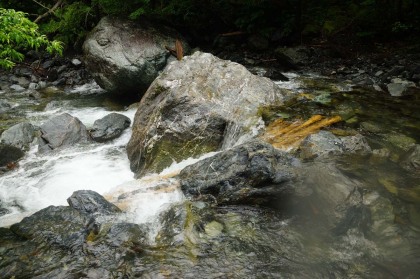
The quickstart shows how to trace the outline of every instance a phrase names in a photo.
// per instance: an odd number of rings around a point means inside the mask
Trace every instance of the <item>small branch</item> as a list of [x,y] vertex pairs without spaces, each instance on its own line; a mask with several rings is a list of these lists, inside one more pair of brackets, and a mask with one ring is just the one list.
[[236,32],[232,32],[220,34],[222,37],[231,36],[233,36],[245,34],[244,32],[240,31],[234,31]]
[[55,5],[45,13],[41,15],[40,15],[36,18],[34,22],[36,23],[40,21],[42,19],[53,13],[57,9],[62,5],[63,1],[64,0],[61,0],[57,1]]
[[48,10],[50,9],[50,8],[44,5],[36,0],[31,0],[34,2],[44,8]]

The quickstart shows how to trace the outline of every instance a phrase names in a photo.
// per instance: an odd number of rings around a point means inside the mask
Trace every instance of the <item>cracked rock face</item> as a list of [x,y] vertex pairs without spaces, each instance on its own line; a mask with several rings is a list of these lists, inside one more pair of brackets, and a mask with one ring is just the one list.
[[208,53],[196,52],[192,55],[184,57],[181,61],[171,62],[149,88],[142,99],[133,124],[133,133],[127,148],[132,170],[139,175],[163,170],[174,162],[231,146],[239,141],[254,137],[257,132],[253,128],[260,122],[259,107],[269,105],[281,105],[288,97],[289,93],[281,89],[269,79],[253,75],[242,65],[230,61],[222,60]]
[[[118,19],[110,17],[104,17],[92,31],[88,36],[83,46],[83,50],[85,54],[85,62],[88,69],[93,76],[96,82],[104,89],[110,92],[121,94],[142,94],[157,76],[159,71],[163,69],[166,65],[170,56],[169,52],[165,49],[165,46],[173,47],[176,39],[181,37],[177,32],[169,28],[144,21],[137,24],[131,21]],[[188,50],[187,42],[183,41],[184,50]]]

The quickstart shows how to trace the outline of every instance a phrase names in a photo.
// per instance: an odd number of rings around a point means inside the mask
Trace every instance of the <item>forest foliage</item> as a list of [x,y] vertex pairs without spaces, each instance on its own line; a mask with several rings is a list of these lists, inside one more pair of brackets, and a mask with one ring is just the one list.
[[391,38],[399,38],[420,32],[420,1],[416,0],[235,0],[129,0],[2,0],[0,7],[18,10],[27,13],[30,19],[38,23],[42,32],[53,38],[64,42],[67,46],[76,48],[80,47],[86,35],[104,15],[113,15],[137,20],[144,17],[164,22],[178,28],[196,38],[203,40],[211,40],[216,34],[238,31],[250,34],[257,33],[273,41],[285,44],[307,42],[314,38],[328,40],[342,34],[363,40]]
[[61,54],[63,50],[63,46],[61,42],[57,41],[51,41],[44,35],[39,32],[37,24],[34,23],[27,18],[25,13],[11,9],[0,8],[0,68],[12,69],[16,62],[21,62],[24,58],[22,51],[33,49],[37,50],[43,46],[47,52]]

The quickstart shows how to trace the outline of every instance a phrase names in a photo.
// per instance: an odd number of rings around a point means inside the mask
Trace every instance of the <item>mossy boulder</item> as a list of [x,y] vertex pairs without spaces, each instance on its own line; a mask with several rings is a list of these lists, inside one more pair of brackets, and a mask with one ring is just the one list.
[[259,107],[274,104],[282,104],[289,97],[289,92],[281,89],[269,79],[254,75],[241,65],[233,62],[220,59],[208,53],[197,52],[192,55],[184,57],[181,61],[175,61],[171,62],[149,88],[142,99],[134,120],[132,136],[127,147],[127,151],[132,171],[139,176],[149,172],[158,172],[172,164],[173,161],[178,161],[212,151],[232,146],[241,138],[255,136],[255,131],[250,128],[260,120]]

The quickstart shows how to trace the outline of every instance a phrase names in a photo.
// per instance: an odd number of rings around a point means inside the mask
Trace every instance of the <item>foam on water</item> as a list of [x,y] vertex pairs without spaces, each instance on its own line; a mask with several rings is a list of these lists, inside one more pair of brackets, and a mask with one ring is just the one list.
[[171,204],[185,200],[185,198],[180,188],[179,180],[174,177],[183,169],[187,166],[212,156],[218,152],[210,152],[198,158],[190,158],[173,164],[158,174],[151,174],[139,179],[124,183],[110,190],[105,196],[109,200],[126,212],[127,221],[138,223],[149,223],[152,230],[158,226],[157,217],[161,212],[168,208]]

